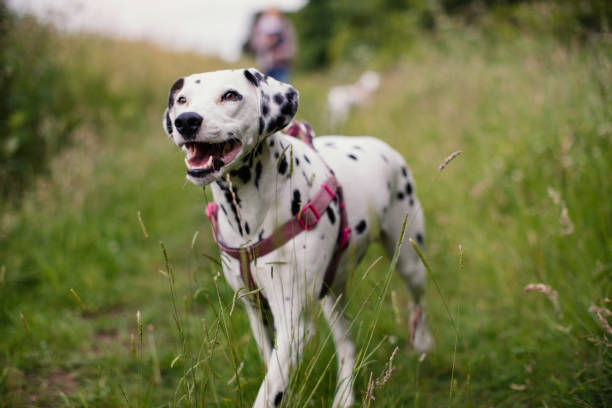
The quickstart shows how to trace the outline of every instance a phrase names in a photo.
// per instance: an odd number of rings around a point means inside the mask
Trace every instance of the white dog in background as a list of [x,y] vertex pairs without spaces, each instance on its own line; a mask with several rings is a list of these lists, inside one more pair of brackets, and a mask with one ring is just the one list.
[[330,117],[330,126],[333,128],[346,122],[350,111],[355,106],[361,106],[366,103],[371,94],[378,89],[380,82],[379,73],[372,71],[367,71],[362,74],[357,82],[349,85],[341,85],[332,87],[328,94],[328,105]]

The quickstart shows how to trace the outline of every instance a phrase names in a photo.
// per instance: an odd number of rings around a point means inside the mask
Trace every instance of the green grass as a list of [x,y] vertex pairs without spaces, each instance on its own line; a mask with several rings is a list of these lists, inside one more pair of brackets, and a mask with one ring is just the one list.
[[[362,352],[373,336],[354,388],[361,403],[370,377],[382,374],[395,347],[400,346],[389,382],[374,391],[373,407],[476,406],[605,406],[612,398],[610,340],[596,315],[587,311],[592,304],[612,308],[604,299],[612,294],[612,213],[610,209],[612,162],[612,46],[604,40],[565,48],[548,39],[523,36],[498,41],[466,28],[446,29],[435,38],[423,38],[400,62],[385,69],[381,88],[368,106],[354,113],[340,134],[369,134],[384,139],[404,155],[414,174],[428,223],[424,255],[432,269],[427,290],[428,313],[437,348],[422,361],[408,350],[408,292],[393,274],[388,292],[381,298],[390,260],[378,262],[363,281],[365,269],[384,252],[375,244],[349,283],[348,315],[355,318],[351,334]],[[127,104],[118,99],[104,125],[81,128],[74,147],[55,158],[50,175],[42,178],[16,209],[3,207],[0,234],[0,406],[148,407],[169,406],[250,406],[265,372],[241,307],[229,315],[234,294],[221,278],[215,279],[218,267],[202,254],[217,256],[204,210],[205,192],[184,182],[183,154],[165,138],[160,122],[169,85],[182,74],[224,67],[219,62],[194,55],[168,53],[143,44],[129,44],[90,38],[90,54],[74,58],[90,58],[107,72],[114,94],[130,94]],[[334,351],[324,323],[319,319],[319,331],[306,350],[306,357],[294,376],[288,397],[295,405],[330,406],[335,386]],[[357,69],[339,68],[331,72],[296,75],[294,83],[302,94],[298,118],[310,120],[319,135],[326,133],[324,106],[327,87],[359,76]],[[525,284],[545,282],[559,293],[560,312],[556,312],[544,294],[523,292]],[[464,152],[440,172],[437,166],[456,149]],[[160,241],[166,248],[171,271],[167,271]],[[557,191],[562,200],[555,203],[548,190]],[[565,207],[573,228],[560,215]],[[392,308],[391,296],[396,297],[399,315]],[[149,237],[145,237],[138,218],[138,211]]]

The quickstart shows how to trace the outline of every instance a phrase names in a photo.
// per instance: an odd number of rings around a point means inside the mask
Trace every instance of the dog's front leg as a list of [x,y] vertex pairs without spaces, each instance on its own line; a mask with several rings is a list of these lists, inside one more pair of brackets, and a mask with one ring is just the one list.
[[276,338],[275,347],[272,351],[268,364],[268,370],[258,392],[254,407],[259,408],[277,407],[282,403],[284,394],[288,387],[291,369],[295,367],[311,332],[311,322],[306,311],[306,303],[299,299],[289,296],[275,301],[271,299],[270,304],[276,329]]
[[272,351],[272,340],[273,325],[272,316],[266,316],[267,311],[261,310],[250,302],[254,299],[243,298],[243,303],[247,312],[252,332],[259,350],[261,356],[265,364],[268,364]]

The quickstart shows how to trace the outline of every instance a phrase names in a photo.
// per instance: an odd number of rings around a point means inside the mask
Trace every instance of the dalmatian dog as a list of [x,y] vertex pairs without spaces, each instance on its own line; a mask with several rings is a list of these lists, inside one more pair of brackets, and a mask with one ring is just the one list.
[[[298,92],[291,86],[266,76],[253,68],[193,74],[177,80],[170,89],[168,105],[163,118],[164,129],[173,142],[186,153],[187,178],[196,185],[209,185],[218,213],[216,239],[227,247],[244,248],[266,239],[280,226],[297,217],[333,174],[343,188],[344,204],[336,196],[319,215],[316,226],[303,231],[269,253],[249,261],[250,277],[264,302],[267,313],[262,313],[263,306],[252,294],[242,298],[259,351],[268,369],[254,401],[254,407],[278,407],[287,397],[290,372],[300,359],[304,345],[313,331],[313,308],[319,304],[330,326],[336,350],[338,369],[338,382],[333,407],[349,407],[355,402],[353,387],[354,378],[355,348],[349,333],[349,323],[343,315],[347,276],[364,254],[372,239],[380,237],[389,255],[393,254],[400,236],[403,217],[408,214],[407,235],[422,245],[424,237],[424,217],[415,193],[414,181],[402,157],[384,142],[371,137],[324,136],[314,138],[315,150],[301,140],[280,132],[295,116],[298,106]],[[432,338],[426,324],[424,297],[425,270],[413,248],[404,247],[399,256],[397,269],[412,293],[411,340],[417,352],[424,352],[432,346]],[[339,235],[342,204],[352,232],[347,249],[343,251],[331,286],[321,298],[326,270],[332,259]],[[223,273],[230,286],[237,291],[247,287],[240,261],[221,251]]]

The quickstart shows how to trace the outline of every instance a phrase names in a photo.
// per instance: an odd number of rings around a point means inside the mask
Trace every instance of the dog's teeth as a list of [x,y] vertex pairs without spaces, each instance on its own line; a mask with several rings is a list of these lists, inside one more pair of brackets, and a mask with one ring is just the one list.
[[213,156],[211,155],[209,158],[209,159],[206,164],[204,164],[203,168],[209,168],[211,165],[213,160]]

